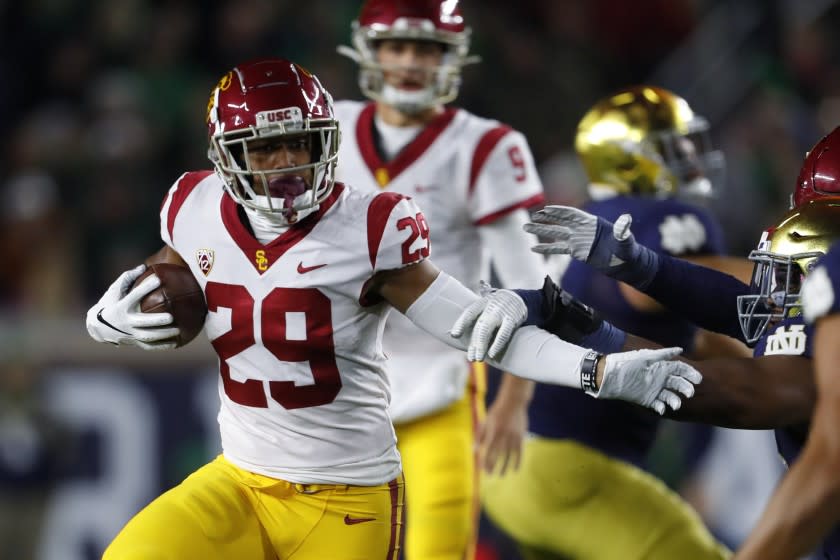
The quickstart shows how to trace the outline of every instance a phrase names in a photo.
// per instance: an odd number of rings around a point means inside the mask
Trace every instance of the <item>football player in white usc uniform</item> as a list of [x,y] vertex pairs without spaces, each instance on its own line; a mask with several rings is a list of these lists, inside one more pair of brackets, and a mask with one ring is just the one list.
[[[543,258],[527,250],[537,240],[521,229],[528,220],[527,208],[543,202],[542,188],[527,141],[521,133],[497,121],[479,117],[461,109],[444,105],[457,97],[462,66],[469,62],[470,29],[466,26],[457,1],[445,0],[366,0],[352,26],[352,48],[338,47],[359,64],[359,86],[370,102],[339,100],[334,107],[343,132],[336,178],[364,192],[391,192],[413,197],[431,227],[435,263],[467,287],[477,291],[480,279],[489,277],[490,258],[503,287],[541,287],[545,274]],[[406,479],[406,530],[405,555],[408,560],[458,560],[472,557],[477,533],[479,462],[504,474],[507,467],[518,468],[520,450],[527,428],[526,410],[534,383],[508,374],[503,378],[499,394],[485,417],[485,364],[471,366],[462,352],[425,333],[404,316],[393,314],[386,323],[383,345],[389,359],[390,409]]]
[[[309,71],[284,59],[262,59],[235,66],[213,89],[207,112],[211,158],[216,170],[184,173],[169,190],[161,210],[161,234],[165,247],[146,262],[169,262],[188,267],[202,287],[209,311],[204,329],[219,357],[220,426],[224,453],[153,502],[129,521],[107,550],[104,558],[254,558],[397,558],[402,522],[403,485],[400,460],[388,411],[389,391],[381,340],[385,320],[392,306],[439,339],[465,350],[469,331],[456,340],[448,329],[477,296],[430,262],[429,225],[412,200],[392,193],[362,194],[332,179],[340,138],[330,95]],[[680,407],[682,395],[690,396],[700,378],[696,371],[670,359],[679,349],[612,354],[596,362],[586,362],[588,352],[532,326],[518,330],[503,356],[494,365],[535,380],[586,388],[596,397],[626,399],[652,408]],[[147,349],[169,349],[176,331],[170,314],[142,314],[136,302],[161,282],[153,275],[131,289],[143,266],[124,273],[87,313],[88,332],[98,341],[138,345]],[[584,363],[597,364],[597,372],[581,367]]]

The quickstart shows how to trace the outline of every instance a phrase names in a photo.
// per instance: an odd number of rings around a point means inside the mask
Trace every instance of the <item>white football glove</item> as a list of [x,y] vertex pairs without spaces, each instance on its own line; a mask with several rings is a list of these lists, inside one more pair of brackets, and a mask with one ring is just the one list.
[[621,214],[614,223],[577,208],[562,206],[547,206],[533,215],[533,222],[522,226],[526,231],[547,240],[532,247],[533,251],[547,255],[558,254],[567,254],[608,276],[627,283],[638,289],[643,289],[651,282],[659,267],[659,260],[655,252],[637,242],[630,230],[632,219],[630,214]]
[[664,414],[667,406],[677,411],[682,405],[682,396],[689,398],[693,396],[695,391],[694,386],[702,381],[701,373],[685,362],[670,360],[683,352],[681,348],[673,347],[653,350],[645,349],[606,355],[604,375],[601,385],[596,393],[589,393],[597,398],[626,400],[656,410],[660,415]]
[[450,330],[450,335],[457,339],[472,328],[467,354],[468,361],[482,361],[486,357],[495,358],[504,351],[515,331],[526,319],[528,312],[524,301],[513,291],[493,288],[482,280],[480,284],[480,293],[482,297],[471,304],[463,311]]
[[[595,246],[598,230],[598,217],[578,208],[563,206],[547,206],[533,215],[534,223],[525,224],[525,230],[548,239],[550,242],[537,244],[531,249],[544,254],[568,254],[578,261],[588,262]],[[629,214],[622,214],[613,225],[605,221],[604,224],[612,226],[612,238],[597,239],[601,243],[606,241],[619,242],[626,241],[631,234],[630,229],[632,218]],[[621,260],[619,255],[610,255],[613,259],[617,258]]]
[[174,319],[170,313],[145,313],[140,310],[140,302],[148,294],[160,286],[160,279],[153,274],[146,278],[135,288],[131,289],[134,282],[145,271],[146,265],[141,265],[121,274],[100,299],[87,313],[86,324],[90,337],[99,342],[106,342],[117,345],[134,345],[146,350],[167,350],[177,347],[174,338],[180,334],[180,329],[172,325]]

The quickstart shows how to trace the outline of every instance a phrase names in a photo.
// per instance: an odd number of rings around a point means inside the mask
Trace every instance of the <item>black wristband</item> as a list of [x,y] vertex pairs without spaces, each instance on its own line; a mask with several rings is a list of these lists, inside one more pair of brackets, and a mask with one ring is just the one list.
[[546,276],[542,290],[542,302],[543,306],[542,315],[545,319],[542,328],[573,344],[577,344],[585,337],[595,331],[601,326],[603,319],[591,308],[554,284],[550,277]]
[[589,351],[584,357],[581,366],[581,387],[583,391],[593,394],[598,392],[597,379],[597,369],[598,363],[602,355],[594,351]]

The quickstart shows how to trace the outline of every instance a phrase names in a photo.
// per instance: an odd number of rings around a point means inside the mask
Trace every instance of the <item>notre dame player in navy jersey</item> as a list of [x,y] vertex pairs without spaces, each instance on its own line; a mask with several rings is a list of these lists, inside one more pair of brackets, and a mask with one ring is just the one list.
[[[807,201],[787,214],[778,226],[766,232],[757,250],[752,252],[750,258],[757,263],[754,275],[752,293],[738,298],[739,315],[748,341],[757,333],[762,333],[754,348],[754,357],[795,356],[812,359],[814,352],[814,325],[806,321],[799,293],[806,275],[810,275],[830,244],[840,239],[840,199]],[[799,459],[807,440],[810,427],[808,421],[777,428],[775,434],[779,454],[788,466],[794,465]],[[839,519],[835,514],[835,525],[825,524],[824,538],[817,551],[818,557],[828,560],[840,560],[840,525],[836,524]],[[773,543],[758,555],[748,556],[749,549],[737,558],[760,558],[764,559],[797,557],[810,551],[806,549],[786,554],[782,548],[788,539],[783,538],[777,543]],[[786,509],[790,507],[790,500],[786,500],[777,507]],[[803,299],[814,299],[815,295],[803,291]],[[816,284],[826,271],[817,269]],[[808,305],[812,314],[816,314],[813,301]],[[780,539],[785,533],[780,530],[775,536]],[[836,510],[839,505],[835,502],[830,507]],[[815,537],[810,544],[818,543]],[[788,521],[781,526],[791,526]]]
[[[538,223],[527,226],[530,231],[553,240],[535,247],[539,252],[568,253],[602,271],[631,285],[703,328],[742,340],[756,348],[752,358],[731,358],[686,360],[704,376],[694,396],[669,417],[737,428],[775,430],[779,450],[788,465],[793,466],[804,448],[816,400],[812,347],[813,330],[801,317],[800,286],[830,245],[840,240],[840,199],[824,198],[808,201],[784,215],[777,225],[766,230],[757,249],[749,254],[756,267],[749,285],[727,274],[652,251],[637,243],[629,230],[629,215],[623,215],[614,223],[572,207],[547,207],[535,215]],[[566,323],[562,315],[569,306],[569,296],[556,289],[553,297],[561,302],[552,303],[543,290],[539,307],[530,302],[532,292],[516,291],[528,308],[527,323],[547,325],[549,330],[571,340],[576,339],[601,352],[609,348],[649,348],[656,345],[650,341],[625,333],[605,321],[592,320],[584,330]],[[487,321],[497,323],[502,315],[498,304],[512,293],[500,289],[474,304],[485,310],[477,316],[475,308],[464,311],[477,332],[485,331]],[[840,526],[833,526],[819,546],[819,559],[840,560]],[[504,348],[504,340],[473,338],[470,352],[483,357],[488,346]],[[583,480],[614,475],[602,469],[588,469]],[[769,553],[745,558],[790,558]],[[624,514],[634,518],[638,510],[626,510]],[[568,467],[554,464],[550,467],[557,471]]]
[[[484,485],[484,504],[491,518],[518,541],[527,558],[627,559],[724,558],[728,553],[714,541],[693,511],[659,481],[641,469],[655,439],[660,419],[619,401],[597,401],[582,393],[539,384],[529,409],[529,430],[534,436],[525,445],[521,470],[501,477],[489,477]],[[649,248],[683,258],[705,258],[723,253],[723,236],[717,221],[702,207],[674,198],[679,190],[702,196],[711,192],[711,179],[722,166],[722,154],[709,148],[707,122],[693,112],[684,100],[663,88],[634,85],[599,101],[580,121],[575,146],[590,180],[587,211],[611,221],[626,213],[633,215],[635,237]],[[563,278],[563,288],[598,311],[615,326],[665,345],[681,346],[687,353],[694,349],[696,336],[706,347],[710,337],[683,318],[668,311],[649,298],[579,262],[572,261]],[[594,539],[586,532],[572,529],[595,523],[610,534],[610,539]],[[744,353],[745,346],[727,344]]]
[[[536,392],[529,413],[530,431],[542,437],[575,440],[607,455],[641,467],[655,438],[659,421],[655,416],[643,413],[638,408],[614,401],[594,401],[586,396],[544,385]],[[706,210],[673,198],[658,198],[643,196],[618,195],[607,199],[589,202],[584,209],[613,222],[622,214],[629,212],[641,227],[636,239],[651,249],[684,258],[724,253],[723,235],[717,222]],[[572,261],[562,279],[562,287],[587,305],[594,307],[615,326],[667,346],[680,346],[690,355],[695,345],[695,338],[708,337],[687,320],[666,310],[638,304],[626,295],[627,287],[577,261]],[[606,423],[613,425],[609,431],[600,428]]]
[[[819,470],[819,446],[805,446],[810,420],[815,417],[819,433],[836,432],[837,416],[831,405],[840,401],[831,379],[840,355],[836,339],[822,339],[823,324],[815,332],[803,322],[802,309],[812,320],[831,309],[833,296],[827,296],[826,281],[816,295],[806,290],[800,302],[800,287],[821,279],[817,261],[840,236],[840,129],[836,129],[813,147],[803,163],[792,200],[794,207],[774,226],[765,231],[757,249],[748,257],[756,264],[750,285],[717,271],[653,251],[637,243],[630,229],[632,218],[624,214],[613,223],[573,207],[549,206],[537,213],[526,229],[548,240],[532,249],[543,254],[567,254],[620,281],[626,282],[699,326],[741,340],[756,348],[753,358],[686,360],[704,375],[695,395],[672,417],[737,428],[776,430],[779,451],[795,472],[799,463],[824,476],[836,477],[836,462]],[[556,289],[534,292],[497,290],[464,311],[455,326],[491,335],[472,337],[469,352],[480,358],[491,348],[496,355],[504,349],[507,330],[495,334],[487,327],[504,322],[522,323],[510,298],[522,298],[529,324],[543,324],[567,339],[581,340],[601,353],[607,348],[651,348],[652,342],[621,332],[605,321],[572,322],[565,313],[571,304],[569,296]],[[818,550],[819,559],[840,560],[840,526],[836,526],[837,498],[795,493],[796,487],[773,501],[769,522],[763,522],[738,556],[738,560],[793,558],[825,536]],[[811,339],[815,338],[818,381],[816,387]],[[816,400],[817,386],[828,395],[828,406]],[[840,483],[823,482],[822,486],[840,493]],[[840,329],[828,322],[828,337]],[[819,521],[796,523],[796,516]],[[832,372],[820,374],[820,362]],[[816,297],[823,307],[809,304]]]
[[[536,248],[541,252],[569,253],[574,257],[639,289],[672,310],[706,329],[740,339],[754,347],[754,357],[698,360],[687,360],[704,375],[693,398],[670,417],[738,428],[775,430],[779,452],[788,465],[793,465],[804,448],[816,399],[812,353],[813,327],[804,323],[799,289],[819,259],[840,237],[840,198],[817,198],[787,212],[777,225],[766,230],[757,248],[748,258],[756,264],[750,285],[729,275],[654,251],[638,244],[629,230],[630,218],[624,214],[614,224],[573,207],[548,207],[537,214],[538,223],[528,226],[529,231],[554,239]],[[840,560],[840,526],[832,527],[819,548],[820,559]],[[588,345],[600,351],[616,343],[596,343],[594,335],[616,329],[604,321],[583,333]],[[652,342],[633,336],[611,334],[621,348],[651,347]],[[489,317],[480,316],[476,322],[476,331],[492,314],[494,299],[503,297],[497,292],[481,301]],[[558,323],[550,317],[533,318],[529,312],[528,323]],[[748,558],[788,558],[772,554]],[[527,301],[530,295],[518,292]]]
[[[840,297],[840,242],[835,242],[829,252],[822,258],[803,284],[801,299],[803,315],[808,325],[804,330],[806,338],[805,354],[810,355],[813,349],[818,399],[807,441],[796,462],[775,492],[761,518],[737,554],[737,560],[756,560],[800,557],[816,546],[819,541],[840,522],[840,509],[837,504],[840,493],[840,472],[837,468],[840,455],[840,383],[837,374],[837,365],[840,361]],[[829,538],[833,541],[837,539],[836,527]],[[816,333],[812,339],[810,328],[813,323]],[[829,546],[834,550],[837,545],[832,541]],[[798,446],[791,449],[795,453]]]

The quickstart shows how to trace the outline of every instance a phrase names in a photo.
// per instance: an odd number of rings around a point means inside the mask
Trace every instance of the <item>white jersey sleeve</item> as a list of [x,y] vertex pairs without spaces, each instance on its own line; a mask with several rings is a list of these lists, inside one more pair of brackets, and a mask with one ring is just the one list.
[[488,223],[518,208],[527,208],[543,202],[543,188],[537,172],[532,154],[525,138],[521,133],[506,126],[501,125],[486,132],[477,145],[474,152],[471,167],[468,200],[468,211],[474,224],[479,225]]
[[524,288],[539,289],[548,270],[545,260],[542,255],[532,252],[529,248],[538,242],[537,237],[523,231],[523,225],[530,220],[527,210],[520,208],[478,228],[483,246],[493,251],[492,266],[503,288]]
[[386,192],[376,196],[370,204],[368,212],[368,248],[374,273],[378,271],[396,269],[417,263],[428,258],[431,250],[430,231],[424,215],[412,199],[396,193]]
[[188,197],[194,191],[196,186],[209,176],[214,174],[212,171],[202,171],[186,172],[179,177],[169,189],[161,207],[160,216],[160,230],[161,238],[165,244],[174,249],[174,227],[176,218],[181,208]]

